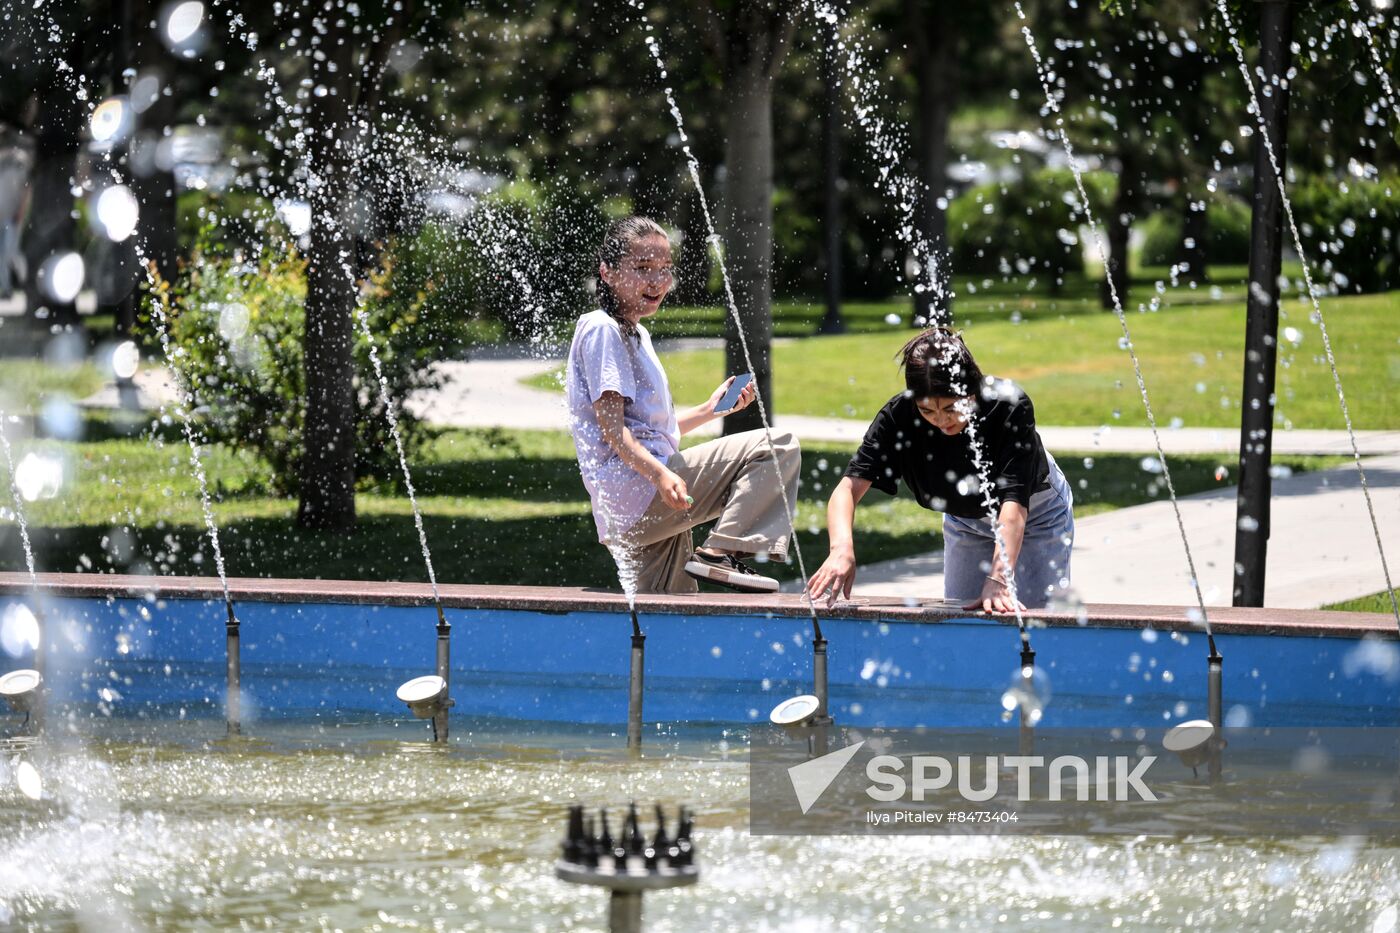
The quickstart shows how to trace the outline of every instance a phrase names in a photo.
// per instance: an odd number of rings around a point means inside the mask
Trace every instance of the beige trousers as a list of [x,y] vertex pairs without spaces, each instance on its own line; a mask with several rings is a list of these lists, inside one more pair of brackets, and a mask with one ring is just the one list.
[[[656,496],[645,514],[621,539],[637,560],[639,593],[687,593],[699,590],[696,581],[684,572],[684,565],[694,550],[691,528],[714,520],[714,525],[702,546],[745,554],[767,553],[771,559],[786,563],[790,529],[787,512],[795,512],[800,456],[799,443],[791,433],[774,431],[771,450],[762,429],[723,437],[676,453],[667,462],[667,467],[683,479],[694,504],[685,510],[672,509]],[[778,467],[775,471],[772,455],[776,454]]]

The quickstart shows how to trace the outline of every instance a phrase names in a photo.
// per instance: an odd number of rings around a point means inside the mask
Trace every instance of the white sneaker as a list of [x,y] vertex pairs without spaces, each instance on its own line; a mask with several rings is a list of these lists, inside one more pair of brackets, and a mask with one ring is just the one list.
[[761,575],[732,555],[713,556],[696,550],[684,566],[686,573],[696,579],[721,585],[740,592],[757,593],[778,592],[779,583],[776,579]]

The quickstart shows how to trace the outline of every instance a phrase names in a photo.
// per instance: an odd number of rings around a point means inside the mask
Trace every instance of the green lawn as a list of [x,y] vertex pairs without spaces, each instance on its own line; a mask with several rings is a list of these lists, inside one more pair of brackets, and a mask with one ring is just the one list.
[[75,401],[91,395],[103,386],[105,379],[98,367],[89,363],[61,366],[39,359],[0,357],[0,410],[8,414],[37,412],[46,398],[62,397]]
[[[1391,597],[1385,590],[1374,594],[1325,606],[1321,608],[1333,610],[1382,613],[1390,615],[1394,613]],[[1396,590],[1398,596],[1400,594],[1400,590]]]
[[[485,430],[440,432],[413,468],[438,578],[446,582],[616,587],[612,560],[595,539],[588,500],[579,478],[572,443],[564,433]],[[38,450],[66,459],[68,476],[59,497],[26,505],[41,570],[213,575],[214,570],[185,446],[173,439],[151,442],[140,438],[67,443],[45,441],[16,443],[16,457]],[[228,568],[231,575],[422,581],[427,577],[407,500],[392,489],[358,495],[359,528],[349,535],[306,532],[295,527],[295,500],[267,495],[262,489],[263,470],[251,455],[215,446],[205,456]],[[858,513],[858,554],[867,563],[941,548],[939,516],[903,499],[872,493]],[[1062,452],[1058,459],[1076,491],[1076,512],[1081,516],[1164,497],[1165,492],[1135,456],[1094,454],[1092,461]],[[850,456],[849,448],[813,443],[805,450],[797,528],[810,571],[825,558],[824,501]],[[1218,457],[1191,457],[1172,460],[1173,477],[1182,495],[1214,487]],[[24,564],[14,523],[0,512],[0,570],[21,570]],[[1335,465],[1340,458],[1278,458],[1298,470]],[[8,489],[8,475],[0,468],[0,489]],[[796,577],[793,567],[780,576]]]
[[[1051,300],[1042,295],[1020,299],[1022,310],[958,308],[959,324],[984,371],[1019,381],[1035,401],[1039,423],[1059,425],[1145,425],[1146,418],[1128,354],[1120,348],[1121,328],[1115,315],[1100,311],[1090,298]],[[1244,320],[1243,301],[1228,299],[1165,305],[1159,311],[1129,313],[1129,325],[1158,421],[1164,428],[1178,418],[1183,426],[1237,428],[1239,422]],[[879,330],[775,344],[773,406],[782,413],[867,419],[903,385],[893,357],[912,331],[905,325],[880,324]],[[1362,429],[1400,428],[1400,292],[1325,300],[1324,312],[1355,427]],[[1281,338],[1277,388],[1281,426],[1340,429],[1344,426],[1318,328],[1309,322],[1309,306],[1295,299],[1284,303],[1281,328],[1296,328],[1300,338],[1297,348]],[[678,404],[691,404],[705,397],[723,377],[720,350],[666,354],[664,360]],[[533,383],[558,389],[558,379],[547,373]],[[657,329],[670,311],[662,310]]]
[[[955,276],[955,314],[959,322],[974,320],[1004,320],[1013,317],[1038,318],[1101,313],[1098,296],[1099,279],[1072,273],[1057,294],[1049,294],[1044,282],[1025,276],[994,277]],[[1212,284],[1201,286],[1171,285],[1167,268],[1135,268],[1130,307],[1157,295],[1156,286],[1162,284],[1161,300],[1176,307],[1221,302],[1244,303],[1246,268],[1238,266],[1212,267]],[[723,335],[726,311],[722,306],[668,306],[647,324],[655,337],[712,337]],[[903,296],[886,300],[844,302],[841,316],[849,333],[882,333],[909,326],[912,309],[911,299]],[[819,300],[778,300],[773,303],[774,332],[777,337],[806,337],[815,334],[825,308]],[[894,326],[887,320],[891,314],[900,319]]]

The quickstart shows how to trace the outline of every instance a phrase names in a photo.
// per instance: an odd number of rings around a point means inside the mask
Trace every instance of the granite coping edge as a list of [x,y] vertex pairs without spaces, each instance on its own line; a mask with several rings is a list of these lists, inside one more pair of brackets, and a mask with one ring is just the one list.
[[[229,592],[234,601],[283,603],[308,602],[402,606],[433,605],[432,586],[415,582],[264,578],[229,578]],[[1389,614],[1293,609],[1216,607],[1207,609],[1215,634],[1238,634],[1397,638],[1397,627]],[[438,591],[444,608],[518,610],[562,614],[575,611],[627,613],[627,602],[623,594],[595,588],[439,584]],[[75,598],[138,598],[147,597],[223,600],[223,592],[217,578],[65,573],[38,574],[39,591],[48,596]],[[807,617],[810,611],[799,594],[734,595],[710,594],[637,597],[639,614]],[[1188,619],[1188,606],[1089,604],[1079,613],[1034,611],[1024,614],[1037,627],[1151,628],[1204,634],[1202,628]],[[933,623],[958,618],[1014,625],[1015,617],[965,611],[932,597],[920,601],[887,596],[870,596],[841,602],[829,609],[818,603],[818,618],[915,623]],[[0,571],[0,596],[24,596],[34,591],[28,574]]]

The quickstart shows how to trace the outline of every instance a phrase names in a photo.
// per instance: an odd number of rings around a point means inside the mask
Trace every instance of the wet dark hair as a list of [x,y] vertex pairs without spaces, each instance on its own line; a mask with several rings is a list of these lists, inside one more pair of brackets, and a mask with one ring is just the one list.
[[[617,268],[636,242],[651,236],[659,236],[669,239],[665,230],[653,220],[644,216],[632,215],[612,221],[605,230],[598,252],[599,261],[613,269]],[[636,336],[636,327],[623,316],[619,302],[606,282],[599,276],[597,283],[597,297],[600,307],[616,321],[624,334]]]
[[914,399],[933,397],[958,398],[978,395],[985,380],[983,374],[959,333],[944,327],[933,327],[924,331],[909,341],[897,355],[905,374],[906,387]]

